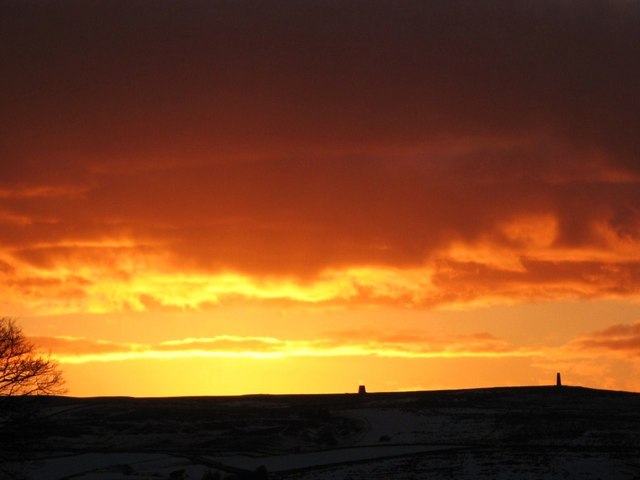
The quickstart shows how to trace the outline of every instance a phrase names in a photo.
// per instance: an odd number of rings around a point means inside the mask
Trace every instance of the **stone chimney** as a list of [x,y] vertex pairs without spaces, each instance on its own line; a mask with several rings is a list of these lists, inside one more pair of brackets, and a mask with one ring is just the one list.
[[362,395],[366,394],[366,390],[365,385],[359,385],[358,390],[358,394],[361,395]]
[[557,387],[561,387],[562,385],[561,379],[561,375],[559,371],[556,375],[556,385]]

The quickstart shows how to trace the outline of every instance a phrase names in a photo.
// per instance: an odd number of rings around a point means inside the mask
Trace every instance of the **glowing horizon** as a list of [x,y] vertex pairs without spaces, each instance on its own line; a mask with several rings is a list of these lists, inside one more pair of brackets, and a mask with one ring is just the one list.
[[[516,2],[500,0],[425,3],[417,0],[353,2],[309,0],[203,4],[189,0],[171,6],[115,0],[102,5],[68,0],[52,11],[44,1],[0,5],[0,28],[7,65],[0,81],[3,91],[0,191],[0,315],[16,318],[31,339],[61,364],[72,395],[178,395],[182,393],[352,391],[362,381],[372,390],[552,383],[556,370],[570,383],[640,391],[638,352],[640,344],[640,154],[637,82],[640,77],[640,5],[614,0]],[[208,378],[208,371],[222,372],[218,382]]]

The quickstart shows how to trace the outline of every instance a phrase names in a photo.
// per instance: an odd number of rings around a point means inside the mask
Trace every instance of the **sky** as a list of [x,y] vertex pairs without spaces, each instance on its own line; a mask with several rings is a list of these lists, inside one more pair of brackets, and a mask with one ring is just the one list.
[[560,371],[566,384],[640,391],[640,13],[637,0],[237,0],[215,1],[187,0],[0,0],[0,265],[0,315],[15,318],[34,344],[60,364],[70,396],[121,395],[145,396],[355,392],[361,383],[371,392],[552,384]]

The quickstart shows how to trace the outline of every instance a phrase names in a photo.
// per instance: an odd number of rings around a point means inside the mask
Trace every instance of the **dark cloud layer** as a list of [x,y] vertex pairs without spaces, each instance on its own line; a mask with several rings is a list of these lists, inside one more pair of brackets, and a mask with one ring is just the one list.
[[[279,1],[115,1],[0,1],[0,35],[2,39],[0,170],[0,239],[9,269],[14,259],[44,268],[81,254],[91,263],[96,255],[78,250],[78,243],[125,237],[136,240],[134,248],[165,252],[175,269],[231,269],[260,274],[312,275],[323,269],[359,265],[414,266],[445,257],[448,273],[437,272],[436,282],[459,295],[459,286],[480,281],[509,293],[511,287],[563,282],[595,285],[588,294],[595,295],[611,264],[629,272],[630,282],[605,280],[601,287],[623,295],[637,293],[637,262],[628,249],[640,240],[640,114],[640,3],[633,1]],[[518,274],[446,259],[452,244],[485,244],[523,258]],[[555,231],[544,248],[585,258],[528,259],[532,246],[520,235],[505,235],[503,226],[542,216],[553,218]],[[613,251],[612,259],[592,258]]]
[[546,133],[578,146],[615,150],[621,164],[634,167],[638,144],[634,130],[638,101],[635,94],[639,53],[639,6],[633,1],[548,1],[322,2],[68,2],[51,5],[44,2],[3,2],[3,48],[7,62],[2,88],[11,93],[3,110],[12,118],[8,148],[29,157],[38,146],[59,160],[84,154],[80,162],[103,163],[116,159],[154,165],[178,155],[207,160],[213,155],[238,156],[280,153],[284,150],[358,147],[370,144],[403,147],[466,136],[510,137]]

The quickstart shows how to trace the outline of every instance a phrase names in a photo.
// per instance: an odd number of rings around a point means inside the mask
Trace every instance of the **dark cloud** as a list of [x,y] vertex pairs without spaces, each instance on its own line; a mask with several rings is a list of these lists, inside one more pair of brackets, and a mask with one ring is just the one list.
[[[640,5],[625,0],[459,1],[243,1],[197,2],[135,1],[89,2],[75,0],[52,3],[41,1],[1,1],[0,12],[3,63],[0,153],[0,242],[7,271],[19,263],[43,269],[76,261],[116,265],[123,251],[100,250],[100,240],[131,239],[131,255],[160,255],[173,271],[239,271],[252,274],[310,277],[327,268],[380,265],[403,268],[436,265],[435,283],[442,289],[429,303],[491,290],[508,293],[528,285],[540,292],[637,295],[637,263],[631,254],[605,261],[588,258],[640,242],[639,135]],[[552,262],[537,258],[524,237],[504,235],[504,224],[543,215],[557,222],[544,255],[559,251]],[[447,257],[454,244],[483,245],[521,259],[523,268],[516,273],[477,261],[468,263]],[[615,267],[627,273],[619,281],[608,271]],[[569,249],[579,260],[558,258]]]
[[636,2],[604,1],[545,1],[533,3],[523,1],[349,2],[148,2],[62,2],[55,7],[37,2],[3,2],[3,48],[7,62],[1,86],[7,94],[4,117],[11,120],[5,148],[27,161],[12,169],[34,169],[55,158],[53,172],[88,165],[119,163],[161,164],[168,162],[278,153],[283,151],[352,148],[374,144],[399,148],[420,145],[438,138],[518,136],[545,133],[582,148],[599,148],[616,153],[615,162],[633,169],[638,146],[634,130],[638,102],[635,89],[638,73],[640,10]]

